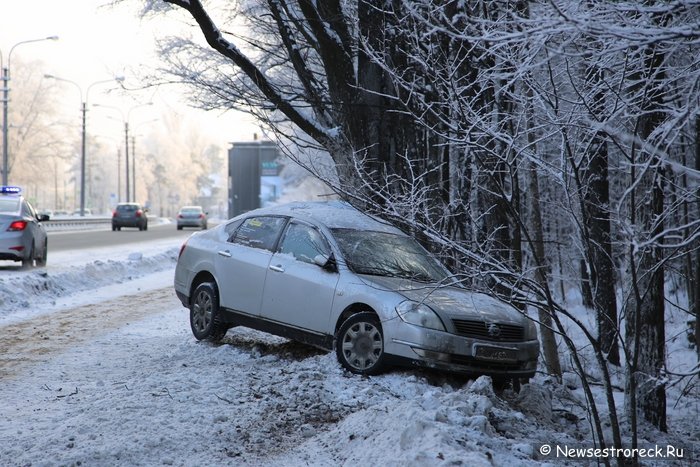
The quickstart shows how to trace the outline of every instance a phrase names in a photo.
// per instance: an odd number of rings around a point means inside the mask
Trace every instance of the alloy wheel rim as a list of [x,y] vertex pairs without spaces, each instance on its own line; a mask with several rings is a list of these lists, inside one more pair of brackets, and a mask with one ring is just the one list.
[[208,327],[211,320],[212,310],[212,303],[211,298],[206,292],[200,292],[196,298],[194,303],[193,318],[193,323],[198,332],[202,332]]

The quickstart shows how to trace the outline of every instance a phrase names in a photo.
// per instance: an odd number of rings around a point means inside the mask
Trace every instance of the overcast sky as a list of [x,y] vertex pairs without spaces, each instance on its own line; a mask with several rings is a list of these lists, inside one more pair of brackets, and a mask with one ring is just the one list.
[[[128,79],[133,76],[132,70],[155,60],[154,47],[156,35],[178,26],[177,19],[142,20],[135,16],[139,2],[131,1],[117,8],[101,8],[109,0],[72,0],[65,2],[54,0],[0,0],[0,49],[4,65],[7,65],[10,50],[17,42],[59,35],[59,40],[18,45],[12,52],[10,66],[17,60],[27,62],[41,60],[46,68],[43,72],[77,82],[84,94],[90,84],[122,74]],[[252,132],[257,131],[249,118],[231,113],[224,116],[213,113],[205,113],[187,108],[175,88],[159,91],[153,108],[139,109],[141,120],[157,118],[159,113],[170,111],[186,113],[218,138],[214,143],[226,148],[228,142],[252,140]],[[102,94],[103,85],[91,87],[87,103],[92,104],[98,101],[121,107],[124,112],[135,104],[129,100],[115,101]],[[67,112],[74,112],[80,97],[75,86],[67,85],[63,101]],[[72,97],[66,93],[72,88],[74,93]]]

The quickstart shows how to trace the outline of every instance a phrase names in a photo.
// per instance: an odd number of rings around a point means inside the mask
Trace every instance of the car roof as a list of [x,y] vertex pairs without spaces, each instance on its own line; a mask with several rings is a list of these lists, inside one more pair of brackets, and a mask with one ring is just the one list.
[[313,223],[322,224],[331,229],[341,228],[377,231],[405,235],[401,230],[382,220],[359,211],[348,203],[343,201],[306,201],[302,202],[295,202],[256,209],[237,216],[237,218],[243,218],[260,215],[277,215],[290,216]]

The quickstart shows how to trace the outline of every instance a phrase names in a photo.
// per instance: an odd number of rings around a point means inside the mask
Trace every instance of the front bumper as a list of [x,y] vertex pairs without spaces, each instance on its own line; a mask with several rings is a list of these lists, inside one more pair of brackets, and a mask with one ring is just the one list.
[[407,364],[457,373],[485,375],[504,378],[529,378],[535,375],[539,353],[539,342],[535,340],[520,342],[509,342],[491,341],[467,337],[408,324],[393,319],[390,323],[383,323],[385,338],[385,351],[388,358],[399,364]]

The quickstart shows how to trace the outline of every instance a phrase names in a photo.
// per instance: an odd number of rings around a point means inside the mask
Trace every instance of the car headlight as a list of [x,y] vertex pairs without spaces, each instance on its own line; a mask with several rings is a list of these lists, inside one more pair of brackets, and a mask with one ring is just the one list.
[[538,336],[537,333],[537,329],[536,322],[533,320],[528,318],[527,321],[525,328],[525,332],[524,339],[527,340],[537,340]]
[[396,308],[397,313],[402,320],[407,323],[419,326],[438,330],[445,331],[445,328],[441,320],[434,311],[425,305],[414,301],[407,300],[399,304]]

